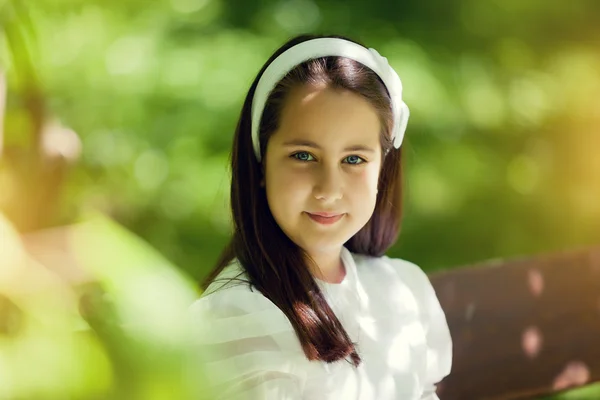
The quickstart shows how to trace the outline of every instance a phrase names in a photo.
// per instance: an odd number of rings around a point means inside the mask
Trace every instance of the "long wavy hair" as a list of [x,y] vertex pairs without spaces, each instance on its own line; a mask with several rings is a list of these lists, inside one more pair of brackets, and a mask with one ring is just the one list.
[[[307,253],[285,235],[274,219],[268,205],[265,189],[261,185],[263,170],[253,151],[251,136],[251,111],[252,101],[258,81],[270,63],[285,50],[303,41],[323,37],[349,38],[336,35],[302,35],[289,40],[273,54],[259,72],[246,96],[235,134],[231,156],[231,186],[230,199],[234,231],[231,240],[224,250],[215,267],[201,285],[204,290],[215,280],[224,267],[237,259],[247,276],[246,282],[259,291],[279,308],[288,318],[296,333],[307,359],[330,362],[346,359],[357,367],[361,361],[354,344],[327,302],[308,267],[308,263],[314,263]],[[397,239],[402,213],[402,183],[401,150],[393,149],[390,137],[393,117],[390,97],[382,81],[373,71],[359,63],[344,57],[323,57],[310,60],[297,66],[278,83],[266,102],[259,130],[261,154],[265,154],[269,138],[278,128],[286,98],[292,89],[309,84],[325,84],[332,88],[348,90],[365,98],[378,113],[381,129],[382,161],[375,209],[371,218],[345,245],[351,252],[372,256],[382,256]]]

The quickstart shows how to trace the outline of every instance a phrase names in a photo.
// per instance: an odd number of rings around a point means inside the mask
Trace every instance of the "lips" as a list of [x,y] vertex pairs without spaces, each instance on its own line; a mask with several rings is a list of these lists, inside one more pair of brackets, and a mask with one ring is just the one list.
[[318,223],[326,225],[332,224],[340,220],[345,214],[341,213],[319,212],[312,213],[308,212],[306,214],[313,220]]

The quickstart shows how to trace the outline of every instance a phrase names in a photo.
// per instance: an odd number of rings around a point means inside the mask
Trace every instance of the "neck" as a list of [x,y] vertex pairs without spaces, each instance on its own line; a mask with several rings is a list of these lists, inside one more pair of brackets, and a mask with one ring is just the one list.
[[308,253],[316,265],[310,265],[309,267],[314,276],[325,282],[332,283],[340,283],[344,278],[346,274],[345,268],[341,259],[341,248],[334,251],[328,251],[314,252]]

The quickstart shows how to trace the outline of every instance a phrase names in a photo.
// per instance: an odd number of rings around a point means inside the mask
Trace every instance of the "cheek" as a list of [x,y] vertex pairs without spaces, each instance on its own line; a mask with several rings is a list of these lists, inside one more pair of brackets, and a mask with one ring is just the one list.
[[275,214],[281,214],[293,211],[297,206],[297,204],[302,202],[311,191],[310,177],[307,173],[297,169],[287,167],[283,165],[278,165],[271,169],[267,169],[265,178],[267,195],[268,200],[271,211]]
[[286,196],[291,192],[300,190],[307,187],[309,182],[309,176],[306,172],[283,165],[280,165],[268,170],[266,174],[266,184],[270,191],[276,192],[280,192],[279,195]]
[[377,166],[373,165],[374,166],[369,166],[358,173],[356,177],[355,184],[360,186],[361,189],[365,195],[371,195],[375,194],[377,190],[379,174],[379,170]]
[[370,166],[354,176],[352,184],[347,187],[351,188],[348,192],[347,190],[348,199],[351,203],[355,216],[362,220],[364,218],[369,219],[375,208],[377,197],[378,182],[379,172],[378,168],[370,168]]

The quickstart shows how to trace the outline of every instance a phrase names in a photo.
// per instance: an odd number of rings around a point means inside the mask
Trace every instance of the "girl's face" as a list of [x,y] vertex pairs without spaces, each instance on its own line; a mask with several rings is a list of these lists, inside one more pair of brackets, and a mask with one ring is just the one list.
[[336,251],[368,222],[375,208],[379,173],[381,164],[380,125],[377,113],[367,100],[349,91],[307,85],[292,91],[287,99],[281,118],[280,127],[268,141],[265,158],[265,184],[268,203],[275,220],[288,237],[311,255],[319,253]]

